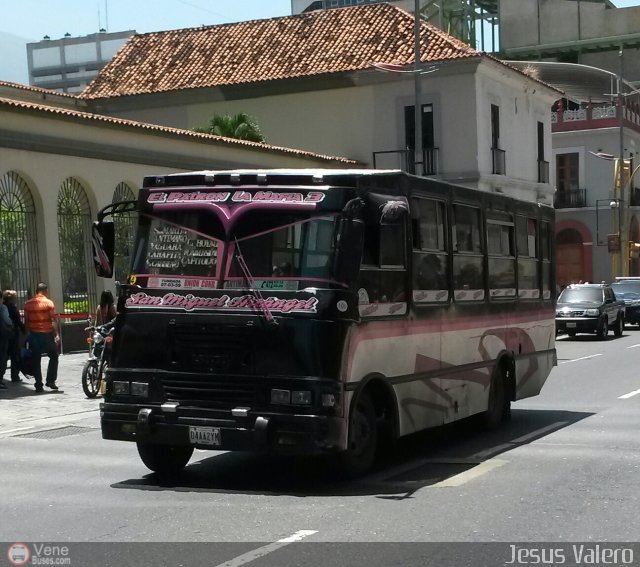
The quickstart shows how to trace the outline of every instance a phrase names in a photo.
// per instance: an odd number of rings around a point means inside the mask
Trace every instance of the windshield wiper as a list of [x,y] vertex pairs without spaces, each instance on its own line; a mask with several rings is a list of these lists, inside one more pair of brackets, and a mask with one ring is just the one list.
[[242,255],[239,243],[236,237],[234,237],[236,248],[236,258],[245,278],[249,285],[250,291],[253,292],[264,315],[264,316],[268,323],[277,325],[278,323],[273,316],[266,303],[260,291],[255,284],[253,277]]

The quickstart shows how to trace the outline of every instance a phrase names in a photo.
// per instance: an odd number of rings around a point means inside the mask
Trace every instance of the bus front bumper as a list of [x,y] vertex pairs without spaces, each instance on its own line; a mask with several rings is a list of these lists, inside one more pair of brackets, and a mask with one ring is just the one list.
[[191,446],[201,449],[229,451],[247,451],[307,455],[341,451],[346,448],[346,423],[343,418],[327,416],[290,414],[285,413],[238,410],[197,410],[193,408],[167,408],[163,406],[106,402],[100,405],[102,437],[108,439],[180,446]]

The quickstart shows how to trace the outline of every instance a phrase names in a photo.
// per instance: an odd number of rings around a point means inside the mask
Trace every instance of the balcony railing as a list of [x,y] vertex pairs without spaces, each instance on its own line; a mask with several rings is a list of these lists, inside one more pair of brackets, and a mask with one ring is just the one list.
[[576,189],[572,190],[559,190],[555,193],[554,202],[554,207],[558,209],[569,208],[579,208],[587,206],[586,189]]
[[538,166],[538,183],[549,183],[549,162],[542,160],[538,160],[537,164]]
[[422,163],[418,163],[416,168],[414,153],[412,149],[394,150],[390,150],[373,152],[373,165],[374,169],[400,169],[409,173],[425,176],[437,175],[439,171],[438,160],[439,162],[439,148],[424,148],[422,154]]
[[504,150],[496,148],[492,148],[492,160],[493,166],[492,173],[500,175],[506,175],[506,153]]

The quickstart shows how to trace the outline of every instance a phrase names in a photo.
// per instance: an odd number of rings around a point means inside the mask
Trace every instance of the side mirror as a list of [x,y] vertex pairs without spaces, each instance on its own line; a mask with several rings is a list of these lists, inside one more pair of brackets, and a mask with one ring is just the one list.
[[113,222],[94,222],[92,226],[92,241],[94,265],[97,276],[110,279],[113,275],[115,231]]
[[337,280],[346,284],[350,284],[356,280],[360,270],[360,260],[362,256],[362,252],[364,237],[364,221],[357,219],[342,219],[338,232],[336,246],[334,264],[334,274]]

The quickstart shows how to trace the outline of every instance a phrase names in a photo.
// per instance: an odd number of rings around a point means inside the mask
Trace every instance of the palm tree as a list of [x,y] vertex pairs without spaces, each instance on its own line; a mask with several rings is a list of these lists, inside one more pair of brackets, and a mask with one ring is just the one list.
[[193,128],[193,132],[212,134],[237,139],[258,142],[265,142],[265,138],[254,118],[245,113],[240,113],[233,115],[226,114],[222,115],[216,114],[211,117],[207,126]]

